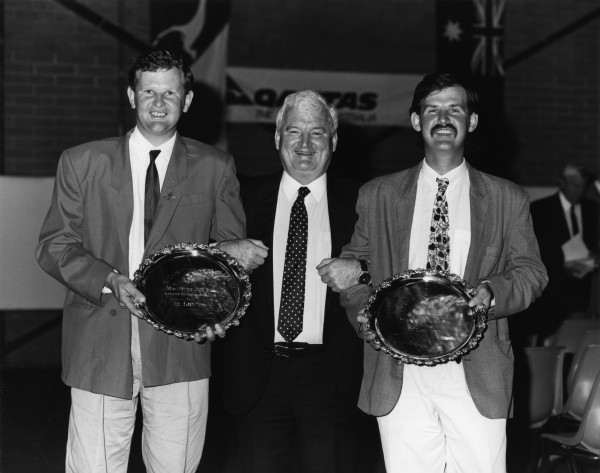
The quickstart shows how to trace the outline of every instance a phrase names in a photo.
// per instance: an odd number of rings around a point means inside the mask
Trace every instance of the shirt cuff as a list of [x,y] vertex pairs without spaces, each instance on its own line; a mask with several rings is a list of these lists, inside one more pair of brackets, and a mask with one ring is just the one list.
[[[101,293],[104,294],[108,294],[112,293],[112,290],[108,287],[106,286],[106,282],[104,286],[102,289]],[[115,269],[114,269],[111,271],[119,275],[119,272]]]

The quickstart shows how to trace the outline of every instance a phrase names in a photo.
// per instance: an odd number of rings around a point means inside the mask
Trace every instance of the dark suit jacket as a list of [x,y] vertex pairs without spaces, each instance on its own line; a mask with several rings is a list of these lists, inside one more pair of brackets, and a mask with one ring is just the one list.
[[[570,311],[585,311],[589,306],[592,275],[588,275],[581,280],[568,275],[564,269],[564,257],[561,246],[570,239],[570,235],[558,192],[545,198],[532,202],[531,208],[534,230],[539,244],[541,258],[548,271],[549,283],[543,295],[535,305],[535,309],[544,319],[536,320],[536,324],[542,322],[546,325],[556,325]],[[598,205],[593,201],[585,199],[581,202],[583,239],[586,245],[591,252],[597,253],[599,233],[598,225],[599,213]],[[551,332],[553,327],[545,327]]]
[[[92,392],[130,399],[132,394],[131,337],[131,317],[129,311],[121,308],[112,294],[101,294],[107,275],[115,268],[122,274],[129,274],[129,233],[133,210],[133,189],[127,136],[87,143],[65,151],[60,160],[51,205],[42,228],[36,254],[42,268],[68,288],[64,309],[62,339],[63,380],[67,385]],[[177,136],[163,185],[154,223],[144,253],[149,254],[167,245],[185,242],[208,243],[210,238],[218,241],[244,237],[244,216],[232,157],[214,147]],[[156,330],[149,323],[139,320],[139,326],[144,386],[152,386],[202,379],[210,376],[210,344],[199,345]]]
[[[513,356],[506,317],[523,310],[540,295],[547,282],[546,272],[541,261],[530,218],[528,197],[525,191],[511,182],[478,171],[467,164],[470,181],[471,240],[466,265],[464,279],[474,287],[484,278],[490,281],[495,294],[495,308],[491,311],[487,329],[479,346],[462,358],[469,391],[480,413],[489,418],[507,418],[511,407],[512,397]],[[359,218],[350,244],[344,248],[342,255],[369,259],[374,286],[380,284],[383,280],[408,269],[409,246],[420,165],[401,172],[374,179],[361,188],[357,208]],[[378,416],[389,414],[396,404],[402,388],[403,366],[397,364],[392,357],[366,344],[364,374],[358,406],[366,412]],[[358,310],[362,308],[368,296],[364,288],[356,286],[343,294],[342,302],[348,309],[349,319],[355,323]]]
[[[243,415],[250,411],[262,394],[269,376],[273,354],[271,352],[275,336],[273,298],[272,254],[270,251],[265,263],[251,274],[252,298],[248,311],[237,327],[229,331],[223,342],[223,368],[224,408],[231,414]],[[327,289],[323,339],[330,373],[346,404],[353,409],[356,405],[362,372],[362,341],[358,339],[339,302],[339,295]],[[247,220],[247,237],[261,240],[272,249],[274,223],[281,173],[243,181],[241,194]],[[328,175],[327,192],[332,244],[332,256],[338,256],[343,245],[350,240],[356,219],[355,207],[358,185],[345,180],[338,180]]]

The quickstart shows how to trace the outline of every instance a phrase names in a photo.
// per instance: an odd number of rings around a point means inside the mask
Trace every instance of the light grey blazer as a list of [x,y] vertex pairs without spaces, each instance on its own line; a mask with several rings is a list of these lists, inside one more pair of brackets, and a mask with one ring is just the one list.
[[[490,280],[495,296],[495,310],[491,311],[487,329],[479,346],[462,358],[469,391],[480,413],[489,418],[508,418],[511,409],[512,397],[513,355],[506,317],[524,310],[539,296],[547,283],[547,273],[540,259],[537,241],[533,231],[527,193],[515,184],[503,179],[478,171],[467,164],[470,182],[471,240],[464,277],[474,288],[482,279]],[[374,179],[361,188],[357,205],[358,219],[351,242],[343,248],[342,255],[370,259],[373,287],[385,279],[408,269],[409,245],[418,178],[422,163],[404,171]],[[390,356],[365,344],[364,373],[358,406],[367,413],[377,416],[386,415],[393,409],[399,398],[402,386],[403,367]],[[366,286],[355,286],[342,294],[342,302],[352,323],[357,324],[356,316],[370,294]]]

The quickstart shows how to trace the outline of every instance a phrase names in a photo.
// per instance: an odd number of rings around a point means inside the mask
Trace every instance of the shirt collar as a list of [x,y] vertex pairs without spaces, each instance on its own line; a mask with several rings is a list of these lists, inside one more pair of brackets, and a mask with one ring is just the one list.
[[562,207],[564,212],[569,212],[571,207],[572,206],[573,206],[575,210],[577,208],[579,204],[572,204],[564,195],[560,190],[559,192],[559,196]]
[[462,163],[457,167],[448,172],[442,176],[437,173],[434,169],[429,166],[424,159],[421,171],[421,178],[432,185],[437,186],[436,182],[436,178],[447,178],[451,185],[457,183],[469,174],[466,165],[466,161],[463,157]]
[[159,146],[152,145],[142,134],[136,126],[131,135],[130,140],[130,145],[141,155],[148,156],[150,150],[161,150],[159,157],[160,158],[170,157],[174,146],[177,135],[176,133],[166,142]]
[[[304,186],[297,181],[285,171],[284,171],[282,176],[281,185],[289,202],[296,199],[298,188]],[[322,199],[326,192],[327,182],[326,173],[325,173],[304,187],[310,188],[310,193],[318,202]]]

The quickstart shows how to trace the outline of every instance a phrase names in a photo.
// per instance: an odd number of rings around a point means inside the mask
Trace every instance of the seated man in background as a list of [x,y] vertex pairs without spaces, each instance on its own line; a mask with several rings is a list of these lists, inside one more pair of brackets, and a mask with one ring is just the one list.
[[592,174],[581,165],[567,164],[558,179],[559,191],[549,196],[532,202],[531,211],[534,229],[539,245],[541,257],[549,275],[549,283],[541,298],[531,308],[532,316],[521,321],[527,324],[527,333],[537,337],[537,345],[543,345],[545,339],[553,334],[562,322],[569,317],[589,317],[588,313],[599,245],[599,226],[600,210],[597,204],[584,196],[592,183]]

